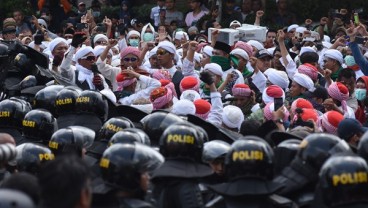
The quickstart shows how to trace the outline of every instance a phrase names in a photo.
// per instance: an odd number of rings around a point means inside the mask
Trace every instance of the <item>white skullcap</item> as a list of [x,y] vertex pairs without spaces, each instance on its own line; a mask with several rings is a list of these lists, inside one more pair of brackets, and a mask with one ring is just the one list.
[[323,47],[328,49],[331,48],[332,44],[330,42],[322,41],[322,43]]
[[331,42],[331,40],[329,36],[325,35],[324,34],[323,41],[325,41],[329,43]]
[[102,39],[106,41],[107,43],[108,41],[108,37],[106,35],[100,34],[96,34],[98,35],[94,36],[93,41],[94,45],[99,39]]
[[195,52],[194,56],[194,60],[199,63],[202,57],[202,54]]
[[237,48],[233,50],[229,53],[233,55],[238,55],[248,61],[249,61],[249,57],[247,53],[242,49],[238,48]]
[[171,113],[175,113],[173,114],[185,116],[189,114],[191,115],[195,115],[196,109],[194,103],[188,100],[184,99],[182,100],[180,100],[175,103],[174,104]]
[[[94,56],[95,55],[97,57],[101,55],[104,50],[105,50],[106,46],[99,45],[97,46],[93,49]],[[112,56],[113,54],[113,53],[111,49],[107,52]]]
[[139,32],[135,30],[130,30],[132,31],[129,31],[126,37],[126,40],[130,40],[129,39],[131,35],[136,35],[140,37],[140,33]]
[[174,39],[179,40],[181,40],[185,36],[188,41],[189,39],[188,34],[186,32],[182,31],[179,31],[175,33],[175,35]]
[[180,100],[184,100],[185,99],[190,101],[193,102],[196,100],[200,99],[201,98],[198,92],[194,90],[188,89],[190,90],[187,90],[183,91],[180,97]]
[[308,52],[315,52],[316,53],[315,49],[313,47],[307,46],[305,47],[301,47],[301,49],[299,55],[301,56],[303,53]]
[[212,47],[208,45],[204,47],[203,46],[202,53],[205,53],[206,55],[211,57],[212,55],[213,57],[213,47]]
[[61,43],[66,43],[64,44],[68,45],[67,41],[63,38],[58,37],[54,39],[49,43],[48,49],[49,47],[50,52],[52,52],[57,45]]
[[239,107],[231,105],[229,105],[225,107],[224,106],[222,116],[222,120],[225,125],[230,128],[237,128],[239,129],[241,125],[244,120],[244,115]]
[[272,84],[280,86],[283,89],[287,89],[289,85],[289,79],[287,74],[285,73],[287,72],[277,70],[273,68],[268,68],[264,73],[267,77],[268,79]]
[[277,47],[274,47],[266,49],[267,50],[269,54],[273,56],[274,52],[276,48]]
[[38,24],[43,25],[47,30],[48,26],[45,20],[41,19],[38,19]]
[[258,50],[260,50],[264,49],[264,48],[263,44],[258,41],[254,40],[249,40],[247,43],[254,47]]
[[287,29],[287,32],[291,32],[290,31],[299,27],[299,25],[295,24],[290,25]]
[[146,33],[147,28],[149,27],[151,30],[153,34],[155,34],[155,30],[153,26],[149,23],[144,26],[143,27],[141,33],[141,37],[143,37],[144,33]]
[[215,63],[209,63],[205,65],[203,70],[207,70],[217,75],[222,77],[223,76],[223,72],[221,66]]
[[231,22],[229,27],[231,27],[231,26],[236,24],[240,26],[242,25],[239,21],[235,20]]
[[163,41],[159,43],[157,47],[159,48],[163,48],[164,49],[170,53],[172,54],[176,54],[176,48],[174,44],[168,41]]
[[324,56],[325,57],[326,57],[336,60],[342,65],[344,62],[343,56],[341,52],[335,49],[329,49],[325,51]]
[[81,48],[76,52],[75,56],[75,60],[77,63],[79,59],[83,57],[87,54],[91,52],[92,54],[93,52],[93,48],[89,46],[86,46]]
[[299,73],[295,73],[294,77],[293,75],[293,80],[300,85],[308,90],[308,91],[313,92],[315,89],[314,84],[311,78],[307,75]]
[[157,46],[152,49],[151,50],[150,52],[149,50],[148,58],[151,58],[154,54],[155,56],[158,48]]
[[297,27],[295,31],[297,33],[305,33],[303,32],[307,30],[307,28],[303,27]]
[[72,41],[72,39],[67,39],[68,46],[70,46]]

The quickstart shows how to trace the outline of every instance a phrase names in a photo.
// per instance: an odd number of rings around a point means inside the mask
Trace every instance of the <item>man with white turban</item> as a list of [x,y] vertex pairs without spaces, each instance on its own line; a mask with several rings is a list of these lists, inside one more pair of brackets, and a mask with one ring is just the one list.
[[331,70],[331,77],[332,81],[336,81],[340,72],[343,68],[342,65],[344,62],[343,56],[340,51],[339,51],[335,49],[330,49],[326,50],[323,56],[323,64],[324,62],[323,68]]
[[69,51],[66,55],[62,62],[60,66],[61,75],[79,87],[84,90],[92,89],[93,90],[102,90],[104,89],[109,90],[109,87],[106,82],[103,76],[92,71],[92,68],[95,63],[96,58],[93,52],[93,48],[88,46],[83,47],[78,50],[75,55],[76,67],[75,71],[73,67],[71,67],[72,59],[77,47],[83,42],[81,40],[80,43],[74,43],[70,46]]
[[293,78],[293,81],[290,90],[291,101],[293,101],[299,98],[304,98],[303,93],[307,91],[312,92],[315,90],[314,83],[310,77],[304,74],[298,73],[296,73]]

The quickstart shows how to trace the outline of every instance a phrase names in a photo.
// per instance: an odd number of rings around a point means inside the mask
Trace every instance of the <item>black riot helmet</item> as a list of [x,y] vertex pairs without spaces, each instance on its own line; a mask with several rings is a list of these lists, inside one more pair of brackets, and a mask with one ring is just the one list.
[[94,140],[95,136],[95,132],[88,128],[80,126],[68,126],[70,127],[60,129],[53,134],[49,142],[48,146],[56,156],[63,154],[76,153],[80,158],[83,154],[83,149],[86,149],[91,146]]
[[61,85],[50,85],[52,86],[48,86],[37,92],[33,101],[33,109],[38,109],[40,108],[48,110],[51,113],[55,116],[56,116],[55,111],[55,102],[58,92],[62,90],[65,87]]
[[357,149],[357,154],[368,162],[368,132],[366,132],[366,134],[365,132],[361,138],[360,138]]
[[149,136],[142,130],[138,128],[127,128],[123,130],[123,131],[135,133],[139,135],[143,144],[150,146],[151,144]]
[[57,122],[53,115],[48,111],[43,109],[36,109],[28,112],[25,116],[22,122],[23,134],[25,137],[33,142],[43,143],[43,144],[47,145],[52,135],[57,129]]
[[22,90],[28,88],[33,87],[37,85],[37,81],[36,77],[32,75],[29,75],[25,77],[19,84],[20,90]]
[[174,124],[167,128],[163,133],[160,139],[160,152],[165,158],[178,159],[187,159],[198,162],[202,161],[202,154],[204,142],[199,136],[197,130],[186,125],[180,124]]
[[76,109],[77,113],[84,113],[93,114],[97,116],[101,119],[102,122],[106,121],[108,113],[108,104],[104,96],[100,93],[96,91],[88,90],[84,90],[77,99],[76,105]]
[[[8,58],[9,55],[8,46],[1,42],[0,43],[0,60]],[[0,63],[1,65],[1,61]]]
[[45,161],[54,160],[54,155],[51,150],[46,147],[37,144],[31,143],[25,143],[16,147],[17,151],[16,161],[18,170],[22,172],[24,171],[32,174],[37,175],[42,165]]
[[63,89],[57,93],[55,100],[55,112],[57,116],[62,116],[64,115],[76,113],[76,99],[78,98],[79,94],[79,92],[75,90],[69,89],[71,88],[65,88]]
[[230,144],[227,143],[221,140],[214,140],[204,143],[203,151],[202,156],[202,161],[206,163],[209,163],[218,159],[224,159],[226,155],[230,148]]
[[0,128],[10,128],[21,129],[23,120],[25,115],[30,111],[31,111],[31,107],[29,103],[23,100],[16,98],[9,98],[11,99],[7,99],[0,102]]
[[108,144],[108,146],[110,146],[117,143],[133,143],[137,142],[142,144],[146,144],[143,142],[145,142],[139,134],[134,132],[126,131],[122,130],[114,134],[111,138]]
[[25,54],[23,53],[19,53],[15,56],[14,61],[14,66],[18,68],[21,74],[26,75],[33,74],[34,76],[37,72],[37,69],[32,59]]
[[357,156],[353,155],[335,155],[327,160],[324,165],[323,165],[319,174],[319,183],[317,187],[320,189],[322,195],[323,203],[329,207],[354,207],[350,205],[358,203],[364,203],[366,208],[368,205],[368,166],[365,160]]
[[116,133],[123,130],[123,129],[130,128],[134,128],[134,123],[133,125],[132,121],[125,117],[113,117],[115,118],[111,118],[107,121],[104,124],[101,128],[98,133],[97,140],[99,140],[110,141],[111,137]]
[[274,148],[274,152],[275,154],[274,159],[275,175],[278,175],[285,167],[289,166],[292,160],[293,160],[297,153],[300,148],[300,145],[301,141],[296,139],[288,139],[284,141],[283,141]]
[[267,180],[271,179],[273,175],[273,158],[274,154],[272,148],[265,142],[264,142],[259,137],[259,140],[247,139],[243,139],[235,141],[232,145],[225,158],[225,173],[229,179],[233,179],[243,177],[255,178]]
[[3,208],[34,208],[36,207],[30,197],[25,194],[25,193],[12,189],[0,189],[0,207]]
[[141,190],[140,183],[141,175],[146,172],[152,171],[156,168],[163,163],[163,157],[160,158],[156,151],[149,147],[139,143],[134,143],[130,144],[126,143],[127,144],[115,144],[106,149],[100,161],[100,167],[103,179],[106,185],[117,190],[127,191],[131,193],[137,192]]
[[351,152],[351,151],[347,143],[343,140],[336,136],[331,134],[321,133],[315,133],[306,137],[300,144],[300,149],[297,154],[295,159],[300,160],[304,164],[308,165],[316,171],[319,171],[325,161],[331,156],[337,153]]
[[191,128],[193,128],[197,130],[198,138],[199,138],[205,142],[209,141],[209,138],[207,133],[202,127],[186,121],[182,121],[182,122],[176,124],[180,124],[185,125]]
[[161,111],[157,111],[150,114],[146,116],[140,121],[143,125],[143,129],[148,135],[149,136],[153,146],[155,146],[159,144],[160,138],[162,134],[165,130],[168,127],[176,123],[181,122],[184,120],[178,116],[174,114]]

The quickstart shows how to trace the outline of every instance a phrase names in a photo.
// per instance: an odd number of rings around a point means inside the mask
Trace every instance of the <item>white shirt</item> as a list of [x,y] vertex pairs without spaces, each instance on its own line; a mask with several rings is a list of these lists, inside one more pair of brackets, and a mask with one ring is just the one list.
[[212,104],[210,112],[206,120],[207,121],[215,125],[216,126],[221,126],[222,124],[223,105],[221,97],[221,94],[218,92],[212,92],[210,93],[211,99],[211,104]]
[[161,84],[158,80],[148,77],[149,76],[140,75],[138,79],[147,86],[146,88],[135,93],[127,97],[126,97],[119,99],[119,102],[124,105],[131,105],[133,104],[135,100],[140,99],[140,98],[147,99],[150,97],[150,93],[155,89],[161,86]]
[[293,77],[297,71],[297,67],[296,64],[289,54],[286,56],[287,62],[288,60],[288,65],[285,66],[285,64],[282,57],[279,59],[281,63],[285,68],[289,78],[292,80],[293,80]]
[[252,80],[253,84],[257,87],[260,92],[263,92],[266,87],[267,79],[264,74],[260,71],[258,73],[254,73],[252,76]]
[[104,77],[110,81],[114,92],[115,91],[116,91],[118,87],[116,79],[116,77],[121,71],[122,70],[118,67],[113,67],[110,65],[106,64],[106,58],[103,62],[100,57],[99,57],[96,63],[97,66],[99,71]]
[[154,26],[157,26],[155,27],[159,26],[160,20],[160,9],[165,9],[165,7],[160,8],[159,6],[155,6],[157,7],[153,7],[151,10],[150,17],[154,22]]
[[[344,112],[344,118],[351,118],[355,119],[355,115],[354,111],[351,107],[347,106],[347,110],[348,111]],[[341,106],[339,107],[338,108],[342,111],[343,111],[342,106]]]
[[208,13],[209,12],[202,11],[201,9],[200,13],[198,13],[195,17],[193,13],[194,12],[190,12],[186,15],[185,22],[188,27],[195,26],[199,19]]

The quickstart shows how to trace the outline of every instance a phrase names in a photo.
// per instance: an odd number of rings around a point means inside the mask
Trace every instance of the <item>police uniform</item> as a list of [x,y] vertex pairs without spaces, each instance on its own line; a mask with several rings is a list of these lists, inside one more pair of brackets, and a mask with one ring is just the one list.
[[243,139],[234,142],[225,157],[225,169],[229,182],[215,185],[209,185],[208,188],[221,195],[225,201],[226,207],[232,208],[243,207],[271,207],[294,207],[293,202],[285,198],[273,194],[278,190],[282,188],[282,184],[274,182],[271,180],[273,172],[273,150],[265,141],[260,138],[253,136],[248,136]]
[[153,196],[157,202],[157,207],[204,207],[204,202],[198,185],[200,178],[208,176],[212,174],[212,170],[207,166],[200,163],[201,159],[204,140],[198,133],[199,133],[194,127],[189,124],[174,124],[165,130],[160,139],[160,151],[166,159],[164,163],[159,168],[153,172],[152,181],[154,185]]

